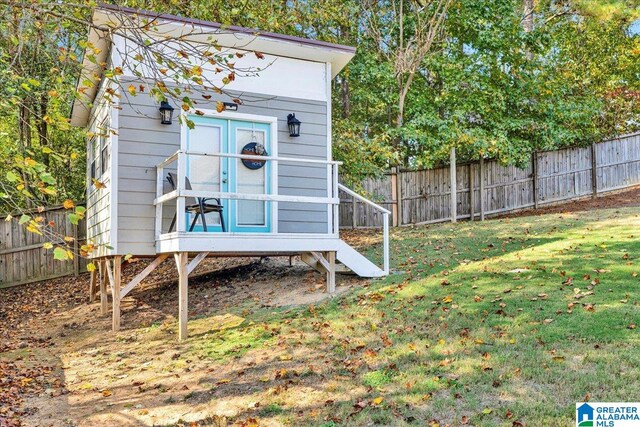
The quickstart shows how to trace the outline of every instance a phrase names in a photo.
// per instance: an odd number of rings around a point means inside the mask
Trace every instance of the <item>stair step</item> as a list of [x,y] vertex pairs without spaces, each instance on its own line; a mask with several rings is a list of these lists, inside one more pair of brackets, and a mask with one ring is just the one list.
[[[339,273],[355,274],[361,277],[373,278],[386,276],[385,272],[345,242],[340,239],[336,257],[335,271]],[[301,260],[316,270],[322,273],[326,273],[326,268],[321,264],[315,256],[310,253],[301,253]]]
[[337,260],[343,264],[360,277],[382,277],[386,275],[384,271],[374,264],[344,241],[340,240],[337,255]]

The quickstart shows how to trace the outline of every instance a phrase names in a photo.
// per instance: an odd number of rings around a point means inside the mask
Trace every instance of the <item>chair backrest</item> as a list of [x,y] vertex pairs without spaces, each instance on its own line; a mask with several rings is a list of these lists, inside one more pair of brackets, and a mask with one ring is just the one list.
[[[174,191],[177,187],[177,176],[171,172],[167,174],[167,180],[170,184]],[[193,197],[186,197],[185,200],[185,205],[189,206],[190,205],[194,205],[198,203],[196,199]],[[185,176],[185,189],[188,190],[192,190],[192,187],[190,183],[189,178]]]

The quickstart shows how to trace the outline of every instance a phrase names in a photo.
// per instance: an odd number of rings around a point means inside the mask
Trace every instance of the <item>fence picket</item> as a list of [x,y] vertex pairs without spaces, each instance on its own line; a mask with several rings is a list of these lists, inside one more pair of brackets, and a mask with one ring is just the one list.
[[[537,152],[523,169],[501,165],[496,160],[486,159],[482,162],[458,164],[454,175],[447,166],[416,170],[397,170],[387,174],[381,179],[368,179],[363,182],[363,187],[368,197],[372,197],[394,213],[393,221],[399,225],[445,222],[451,219],[451,175],[456,176],[458,218],[468,218],[472,212],[479,212],[482,220],[486,214],[506,213],[538,205],[542,206],[622,189],[640,184],[640,132],[605,141],[585,147],[574,147],[557,150]],[[358,216],[358,227],[381,227],[381,218],[368,208],[358,206],[362,214]],[[340,207],[341,227],[351,227],[351,197],[344,197]],[[472,184],[478,191],[470,188],[471,181],[478,184]],[[392,190],[395,181],[397,187]]]
[[[75,273],[79,271],[86,271],[87,260],[76,258],[72,261],[54,261],[52,250],[43,248],[44,242],[51,242],[51,238],[27,231],[24,226],[19,224],[19,215],[10,221],[0,220],[0,288],[29,283]],[[78,245],[83,243],[86,238],[86,223],[84,219],[80,221],[77,229],[68,222],[64,208],[51,208],[39,213],[32,214],[44,217],[44,224],[52,223],[54,232],[61,235],[75,237]]]

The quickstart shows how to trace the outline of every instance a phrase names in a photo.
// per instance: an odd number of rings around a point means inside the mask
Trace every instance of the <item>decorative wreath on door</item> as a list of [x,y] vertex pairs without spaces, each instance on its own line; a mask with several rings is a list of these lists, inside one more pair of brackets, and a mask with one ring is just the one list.
[[[257,142],[250,142],[243,147],[240,153],[244,155],[261,156],[268,156],[266,149],[263,145]],[[256,170],[262,168],[266,164],[266,160],[242,159],[242,162],[247,169]]]

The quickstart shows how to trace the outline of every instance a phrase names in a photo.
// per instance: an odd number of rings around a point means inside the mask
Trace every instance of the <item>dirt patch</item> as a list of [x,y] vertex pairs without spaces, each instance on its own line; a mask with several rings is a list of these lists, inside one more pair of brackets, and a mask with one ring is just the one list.
[[499,218],[510,218],[557,213],[564,213],[623,207],[629,207],[640,206],[640,186],[627,190],[613,193],[608,195],[595,198],[586,198],[581,200],[535,209],[529,209],[510,214],[502,215]]
[[[210,372],[208,362],[184,359],[180,354],[189,351],[189,345],[176,342],[177,280],[173,259],[168,259],[151,276],[122,301],[122,333],[110,334],[110,315],[100,316],[99,303],[87,304],[88,275],[52,280],[0,291],[0,421],[0,426],[174,425],[181,419],[208,419],[210,403],[199,406],[197,396],[203,393],[202,401],[210,402],[210,393],[204,391],[202,383],[210,390],[224,376],[236,375],[234,366]],[[189,294],[190,333],[196,336],[238,326],[254,310],[269,308],[284,310],[289,306],[317,303],[327,298],[324,276],[312,270],[296,258],[210,258],[202,262],[190,279]],[[353,276],[337,275],[337,293],[367,282]],[[141,260],[123,265],[123,280],[129,280],[145,267],[149,261]],[[254,369],[254,382],[259,383],[260,370]],[[237,405],[227,409],[230,414],[238,414]],[[249,358],[258,362],[264,356],[256,354]],[[217,425],[212,420],[196,425]],[[217,413],[224,413],[226,408],[217,408]]]

